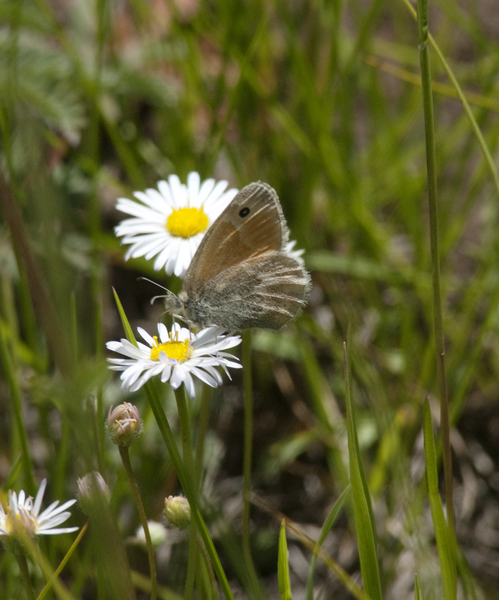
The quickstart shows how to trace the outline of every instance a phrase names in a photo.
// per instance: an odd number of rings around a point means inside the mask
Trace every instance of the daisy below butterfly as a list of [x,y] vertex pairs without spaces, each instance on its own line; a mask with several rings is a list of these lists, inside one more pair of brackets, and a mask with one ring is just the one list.
[[[240,336],[223,335],[223,331],[235,331],[253,327],[277,329],[296,315],[307,300],[309,288],[309,277],[301,257],[303,251],[294,249],[278,197],[272,187],[262,183],[250,184],[239,192],[233,189],[226,191],[227,182],[201,181],[198,173],[189,173],[186,186],[174,175],[158,183],[157,190],[149,189],[144,192],[133,192],[137,202],[124,198],[118,200],[117,209],[134,216],[116,227],[115,231],[130,247],[124,259],[143,255],[148,259],[155,257],[154,267],[184,278],[184,289],[177,297],[167,290],[166,307],[170,312],[183,314],[189,323],[202,329],[195,335],[175,325],[169,333],[163,325],[157,326],[161,341],[142,330],[140,334],[148,346],[140,343],[136,346],[125,340],[107,343],[107,348],[124,355],[126,359],[111,359],[113,369],[122,371],[123,387],[136,390],[154,375],[161,375],[162,382],[168,380],[175,389],[183,382],[191,398],[194,394],[193,375],[212,386],[220,385],[222,381],[216,367],[240,367],[236,357],[220,351],[240,344]],[[177,352],[171,344],[187,344],[187,349]]]

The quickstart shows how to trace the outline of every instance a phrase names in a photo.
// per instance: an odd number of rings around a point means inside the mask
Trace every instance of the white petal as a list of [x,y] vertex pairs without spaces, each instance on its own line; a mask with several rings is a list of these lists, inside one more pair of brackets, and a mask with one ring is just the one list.
[[215,186],[215,180],[210,178],[210,179],[205,180],[202,184],[198,194],[198,198],[199,206],[203,205]]
[[138,332],[144,340],[148,343],[151,348],[155,345],[155,342],[152,336],[142,328],[141,327],[137,327]]
[[228,182],[223,180],[218,182],[213,190],[204,203],[206,210],[210,210],[210,208],[222,195],[224,191],[227,186]]
[[199,191],[200,183],[200,175],[196,172],[190,172],[187,178],[188,198],[189,207],[200,208],[201,205],[198,200]]
[[184,380],[184,384],[188,394],[190,398],[195,398],[195,387],[194,382],[189,372],[186,372],[185,375]]
[[157,183],[158,189],[165,199],[166,203],[172,208],[176,208],[172,193],[168,182],[162,180]]
[[219,384],[216,379],[212,377],[209,373],[199,368],[194,368],[193,370],[192,368],[192,373],[199,379],[203,382],[211,386],[212,387],[217,387]]
[[36,494],[35,503],[33,507],[32,514],[36,517],[40,511],[41,505],[42,507],[43,494],[45,494],[45,489],[47,486],[47,478],[43,479],[41,483],[37,493]]
[[50,529],[39,532],[40,533],[44,535],[53,535],[65,533],[70,533],[78,530],[80,528],[76,527],[68,527],[70,528]]
[[172,194],[173,200],[173,204],[175,209],[181,208],[186,206],[186,193],[177,175],[170,175],[169,179],[169,183]]

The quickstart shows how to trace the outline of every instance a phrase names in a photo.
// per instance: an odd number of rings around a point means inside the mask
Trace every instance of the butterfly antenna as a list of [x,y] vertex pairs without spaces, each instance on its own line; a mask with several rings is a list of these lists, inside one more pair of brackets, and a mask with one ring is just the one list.
[[157,295],[151,298],[150,303],[153,304],[158,298],[162,298],[161,299],[168,297],[167,296],[163,294],[164,295]]
[[[152,280],[142,276],[141,276],[137,278],[140,282],[140,280],[146,281],[155,285],[166,291],[170,291],[167,288],[156,282]],[[156,296],[153,300],[156,298],[161,297],[163,296]]]

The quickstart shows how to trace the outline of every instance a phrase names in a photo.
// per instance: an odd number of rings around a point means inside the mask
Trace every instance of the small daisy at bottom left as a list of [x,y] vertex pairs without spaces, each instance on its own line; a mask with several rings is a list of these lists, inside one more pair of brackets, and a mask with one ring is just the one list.
[[67,520],[72,514],[65,510],[76,503],[76,499],[70,500],[59,506],[59,500],[55,501],[40,514],[40,510],[47,482],[45,478],[41,484],[34,500],[22,490],[18,494],[10,489],[8,505],[5,509],[0,502],[0,537],[4,542],[7,537],[15,537],[19,533],[24,533],[35,539],[37,535],[53,535],[74,532],[78,527],[57,528],[58,526]]

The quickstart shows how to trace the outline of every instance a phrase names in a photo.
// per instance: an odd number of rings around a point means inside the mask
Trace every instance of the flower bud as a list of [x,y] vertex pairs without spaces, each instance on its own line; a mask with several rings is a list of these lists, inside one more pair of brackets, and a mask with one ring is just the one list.
[[107,423],[108,432],[113,443],[119,446],[125,447],[129,447],[138,439],[143,427],[141,418],[138,409],[130,403],[126,402],[113,409],[111,406],[108,414]]
[[191,510],[187,498],[180,496],[169,496],[165,501],[164,515],[172,525],[180,529],[185,529],[190,525],[191,517]]
[[99,472],[95,471],[87,474],[77,480],[78,489],[77,498],[82,511],[88,516],[94,513],[95,510],[98,510],[101,500],[109,501],[110,491],[104,479]]

